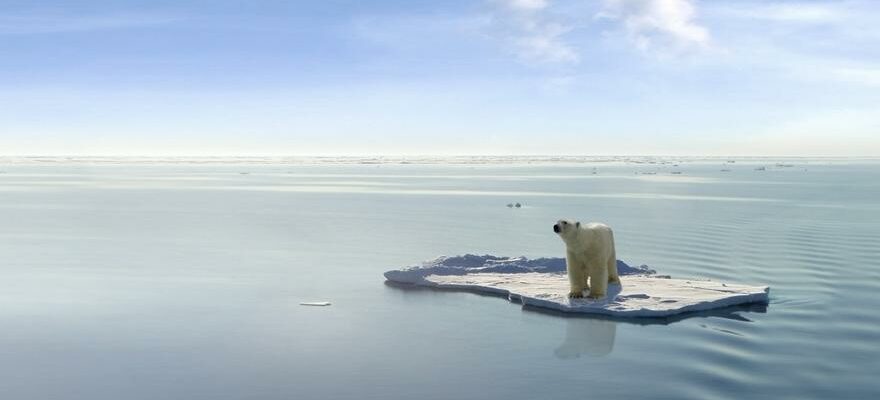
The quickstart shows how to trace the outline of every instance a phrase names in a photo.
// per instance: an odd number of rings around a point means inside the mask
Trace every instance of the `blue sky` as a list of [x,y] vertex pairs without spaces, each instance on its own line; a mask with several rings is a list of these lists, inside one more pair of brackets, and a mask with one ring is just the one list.
[[869,1],[521,0],[427,1],[239,1],[217,0],[182,1],[32,0],[0,2],[0,155],[169,155],[557,154],[580,155],[644,154],[657,155],[880,155],[880,2]]

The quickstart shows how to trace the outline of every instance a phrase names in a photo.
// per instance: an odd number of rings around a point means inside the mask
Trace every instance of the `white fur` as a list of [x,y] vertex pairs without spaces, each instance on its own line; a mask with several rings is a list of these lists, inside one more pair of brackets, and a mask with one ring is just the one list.
[[569,298],[581,298],[585,290],[589,291],[588,297],[596,299],[606,296],[608,283],[620,283],[617,270],[613,233],[610,227],[602,223],[592,223],[582,224],[576,221],[560,220],[554,227],[559,227],[558,234],[566,244],[566,263],[570,286]]

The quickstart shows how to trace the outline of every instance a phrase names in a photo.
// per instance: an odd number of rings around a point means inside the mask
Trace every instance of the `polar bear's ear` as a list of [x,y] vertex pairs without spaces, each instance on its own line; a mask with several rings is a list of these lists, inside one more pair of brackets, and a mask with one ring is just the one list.
[[580,222],[578,222],[580,221],[576,222],[576,227],[579,228],[580,226]]

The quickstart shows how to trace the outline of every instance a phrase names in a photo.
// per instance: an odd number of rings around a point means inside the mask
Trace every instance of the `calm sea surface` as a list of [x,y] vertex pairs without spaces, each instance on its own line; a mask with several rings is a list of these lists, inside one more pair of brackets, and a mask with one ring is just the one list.
[[[715,160],[674,165],[621,163],[515,165],[117,165],[0,163],[0,399],[460,399],[687,398],[704,399],[785,398],[864,399],[880,397],[880,162],[799,160],[784,163]],[[464,293],[401,289],[384,284],[383,272],[438,256],[466,253],[562,257],[564,248],[550,226],[561,217],[608,222],[615,230],[619,258],[634,264],[647,264],[662,274],[771,286],[770,305],[669,321],[634,322],[564,317],[528,310],[499,298]],[[331,307],[303,307],[302,301],[331,301]],[[505,205],[521,201],[521,210]]]

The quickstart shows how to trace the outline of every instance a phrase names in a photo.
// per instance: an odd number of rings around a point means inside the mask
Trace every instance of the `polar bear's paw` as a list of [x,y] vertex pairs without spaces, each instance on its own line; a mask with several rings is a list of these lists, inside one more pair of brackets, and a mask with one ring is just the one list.
[[583,292],[581,291],[571,291],[568,295],[569,298],[574,299],[579,298],[583,298]]

